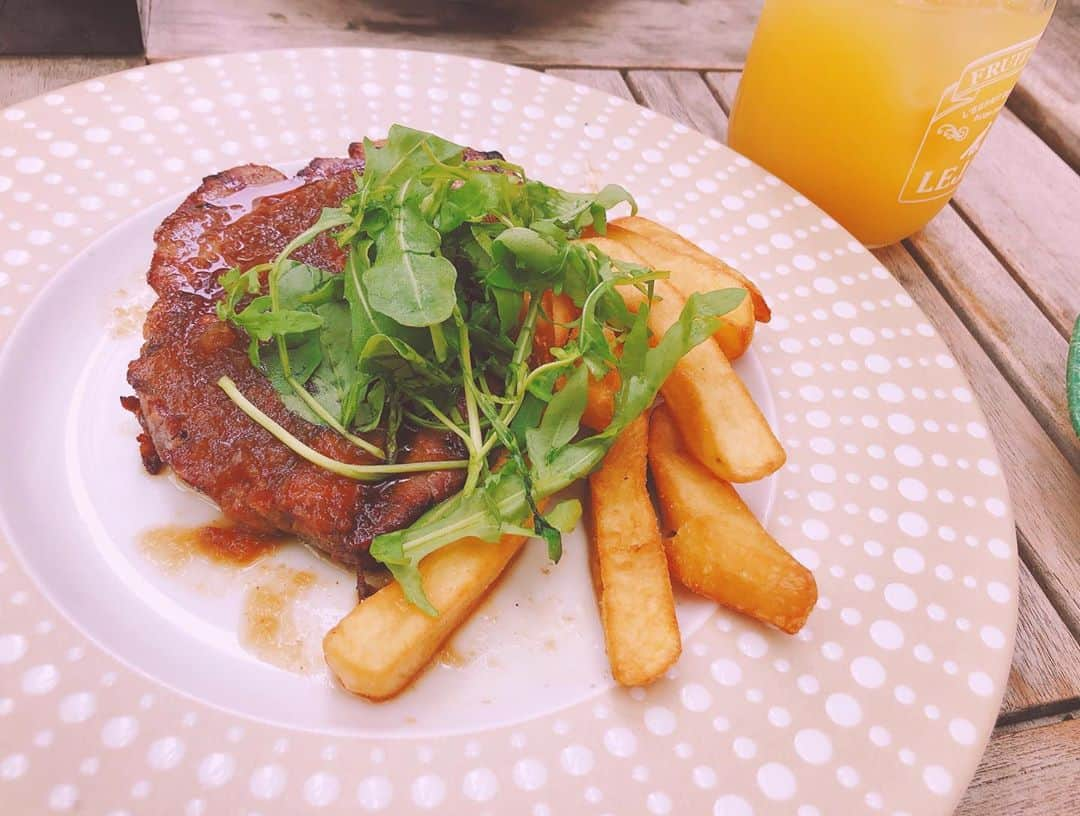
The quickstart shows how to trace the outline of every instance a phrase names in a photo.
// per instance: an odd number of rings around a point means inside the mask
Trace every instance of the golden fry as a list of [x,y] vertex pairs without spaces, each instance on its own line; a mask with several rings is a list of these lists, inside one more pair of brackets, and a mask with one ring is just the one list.
[[[680,359],[661,390],[679,428],[687,439],[694,442],[695,454],[708,469],[725,481],[748,482],[763,478],[781,467],[786,458],[785,452],[743,383],[732,368],[729,361],[716,345],[706,342],[697,346]],[[650,311],[649,325],[654,334],[661,336],[676,322],[684,305],[683,298],[665,281],[656,281],[654,288],[655,297]],[[644,301],[644,295],[632,287],[621,287],[620,291],[633,310]]]
[[678,658],[682,650],[667,562],[656,517],[646,484],[648,419],[642,415],[623,431],[607,455],[601,467],[590,476],[590,528],[594,574],[609,661],[615,680],[625,686],[645,685],[658,679]]
[[[667,283],[684,297],[697,292],[704,292],[724,288],[737,288],[746,291],[742,284],[734,281],[723,282],[714,278],[710,270],[692,258],[677,253],[664,246],[654,243],[627,230],[620,230],[614,225],[609,225],[609,236],[614,243],[634,250],[636,255],[644,259],[647,266],[671,273]],[[748,295],[732,310],[725,316],[713,337],[730,361],[744,354],[752,339],[755,325],[751,300]]]
[[395,581],[362,601],[325,636],[323,643],[325,659],[331,670],[347,690],[373,700],[383,700],[400,693],[431,660],[450,636],[463,622],[520,549],[525,540],[523,536],[507,535],[495,544],[472,538],[465,539],[434,552],[422,561],[419,568],[427,595],[440,614],[430,618],[406,600],[400,586]]
[[673,575],[688,588],[723,605],[794,634],[802,627],[818,598],[814,576],[775,541],[751,513],[731,485],[715,477],[692,456],[675,426],[673,414],[665,405],[653,411],[649,441],[649,463],[658,494],[664,526],[674,533],[666,542],[668,558]]
[[[664,385],[662,392],[675,411],[676,421],[688,438],[697,441],[696,452],[701,461],[720,478],[735,482],[747,482],[761,479],[778,469],[787,459],[783,449],[744,385],[732,368],[728,358],[716,344],[701,343],[681,359]],[[655,336],[660,337],[677,321],[686,300],[666,279],[654,282],[655,299],[650,312],[649,327]],[[642,257],[609,237],[597,236],[586,240],[613,258],[640,263]],[[645,299],[645,295],[633,286],[623,286],[618,289],[631,309],[636,310]]]
[[619,375],[615,369],[611,369],[602,379],[595,379],[590,374],[587,393],[586,406],[582,416],[582,425],[597,431],[605,429],[610,423],[614,412],[614,400],[621,383]]
[[[651,241],[664,246],[677,253],[692,258],[712,271],[717,282],[705,290],[737,285],[744,287],[749,291],[752,300],[755,319],[760,322],[768,322],[771,317],[771,311],[762,293],[752,281],[737,270],[707,252],[678,233],[658,223],[639,216],[629,216],[617,220],[611,224],[618,229],[630,231]],[[689,296],[689,290],[682,293]]]

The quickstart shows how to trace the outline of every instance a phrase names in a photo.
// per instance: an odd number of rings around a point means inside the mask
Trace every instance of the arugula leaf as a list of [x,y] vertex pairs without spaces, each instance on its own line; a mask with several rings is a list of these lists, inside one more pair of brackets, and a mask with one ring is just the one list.
[[548,463],[553,455],[571,441],[578,431],[587,400],[588,370],[581,365],[568,377],[564,385],[550,400],[538,426],[525,433],[528,452],[538,478],[543,478]]
[[[532,229],[525,227],[512,227],[502,232],[493,242],[494,257],[505,265],[509,264],[509,271],[512,277],[527,289],[535,289],[543,285],[543,280],[558,268],[563,257],[563,251],[551,241]],[[514,275],[515,271],[525,274]]]
[[535,206],[541,220],[549,220],[577,237],[587,227],[594,227],[599,234],[604,234],[606,227],[606,210],[624,202],[630,205],[632,214],[636,214],[638,208],[631,195],[623,188],[617,185],[607,185],[599,193],[570,193],[534,181],[530,183],[529,195]]
[[253,299],[246,308],[232,318],[232,322],[246,331],[249,335],[262,342],[269,341],[272,337],[305,333],[321,327],[324,321],[318,314],[312,311],[290,310],[272,310],[268,295]]
[[347,305],[339,301],[322,305],[318,309],[318,314],[324,319],[324,326],[318,334],[318,340],[321,351],[320,366],[311,374],[310,389],[317,400],[333,415],[338,417],[344,427],[351,425],[351,417],[345,417],[343,409],[358,374],[355,359],[351,353],[350,328],[350,313]]
[[430,133],[412,129],[396,123],[390,129],[384,146],[378,146],[370,139],[364,139],[365,167],[362,179],[362,186],[373,193],[389,188],[395,189],[418,176],[420,172],[431,165],[433,156],[439,162],[459,165],[464,148]]
[[350,345],[354,357],[358,357],[368,339],[377,334],[394,334],[396,330],[394,321],[374,309],[370,302],[363,280],[364,271],[370,266],[368,254],[373,243],[370,239],[356,243],[348,255],[342,276],[344,280],[344,296],[349,306],[351,323],[351,336]]
[[572,531],[577,525],[583,513],[582,503],[576,499],[566,499],[545,513],[545,517],[550,524],[564,534]]
[[[616,434],[646,409],[679,360],[691,349],[713,335],[719,326],[721,317],[738,306],[746,295],[746,290],[733,288],[704,293],[695,293],[688,298],[678,320],[665,333],[656,346],[641,354],[638,349],[631,349],[629,358],[625,353],[619,364],[621,381],[620,388],[616,395],[613,420],[604,433],[609,436]],[[639,312],[639,320],[647,318],[648,305],[643,305]]]
[[448,191],[435,220],[435,226],[444,234],[453,231],[466,222],[481,222],[491,215],[496,214],[512,218],[525,199],[523,186],[505,174],[477,171],[473,171],[464,182]]
[[[320,425],[325,424],[297,394],[289,383],[276,348],[267,346],[260,349],[259,366],[276,390],[287,408],[312,423]],[[322,348],[317,336],[311,336],[298,346],[289,350],[290,376],[297,382],[306,383],[322,361]]]
[[295,261],[287,260],[281,265],[278,280],[279,309],[293,310],[312,305],[311,301],[316,292],[322,292],[323,287],[329,283],[333,287],[337,277],[313,266]]
[[403,325],[421,327],[442,323],[449,319],[457,302],[455,287],[457,271],[451,262],[437,253],[442,245],[439,233],[422,217],[414,192],[417,183],[411,181],[403,184],[389,223],[376,240],[376,256],[374,264],[363,274],[363,280],[373,308]]
[[396,389],[417,389],[422,391],[432,386],[443,387],[452,385],[453,381],[444,371],[402,339],[384,334],[376,334],[369,339],[362,350],[359,359],[360,370],[367,374],[393,384]]

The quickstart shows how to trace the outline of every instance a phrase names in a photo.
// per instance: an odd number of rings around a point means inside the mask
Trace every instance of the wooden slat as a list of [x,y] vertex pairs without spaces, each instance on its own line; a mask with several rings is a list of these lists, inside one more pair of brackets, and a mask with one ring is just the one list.
[[47,0],[4,0],[0,5],[0,54],[9,55],[79,54],[86,55],[141,55],[144,49],[138,9],[134,0]]
[[1013,722],[1080,706],[1080,645],[1072,636],[1025,564],[1021,561],[1019,575],[1019,616],[1016,641],[1008,683],[1004,697],[999,722]]
[[[1011,480],[1014,503],[1023,498],[1025,527],[1063,550],[1080,534],[1080,527],[1060,529],[1066,519],[1074,517],[1068,501],[1080,501],[1080,481],[1039,427],[1036,421],[906,250],[900,246],[880,253],[881,260],[893,269],[932,318],[964,367],[984,405],[993,401],[999,409],[989,415],[997,438],[1016,435],[1007,448],[999,441]],[[1080,696],[1080,648],[1025,566],[1020,571],[1022,612],[1020,616],[1011,677],[1003,711],[1006,718],[1015,719],[1027,712],[1043,710],[1062,700]],[[1041,496],[1042,480],[1025,465],[1041,461],[1041,455],[1057,461],[1055,486],[1064,494],[1049,505]],[[653,82],[650,100],[657,109],[691,125],[685,108],[672,100],[662,100],[661,89],[675,84]],[[614,93],[612,72],[574,71],[573,80]],[[733,98],[738,75],[710,75],[710,83],[723,101]],[[721,121],[724,115],[718,105],[710,116]],[[969,231],[964,240],[977,240]]]
[[741,76],[741,71],[726,71],[722,72],[710,72],[706,74],[706,79],[726,112],[730,114]]
[[1076,813],[1080,799],[1080,720],[1069,720],[1051,725],[995,734],[964,800],[956,812],[956,816],[1017,816],[1024,815],[1061,816]]
[[[1020,540],[1021,553],[1074,635],[1080,633],[1080,557],[1080,512],[1080,477],[1061,453],[922,270],[902,246],[896,245],[875,252],[923,309],[957,359],[981,405],[998,448],[1008,482]],[[1024,637],[1038,636],[1029,632]]]
[[953,209],[947,206],[925,229],[911,238],[908,245],[938,287],[1074,467],[1080,470],[1080,443],[1069,421],[1065,405],[1064,383],[1067,342]]
[[1075,172],[1009,110],[1001,113],[953,198],[958,210],[1004,262],[1064,336],[1069,334],[1080,308],[1080,241],[1077,237],[1080,208],[1080,183]]
[[730,0],[721,4],[710,0],[590,2],[567,0],[533,3],[504,0],[483,5],[465,0],[413,0],[391,3],[358,3],[353,0],[312,0],[288,3],[281,0],[153,0],[147,54],[152,60],[256,48],[355,45],[435,50],[534,66],[551,66],[721,68],[742,65],[761,0]]
[[1,108],[66,85],[144,64],[144,58],[139,56],[124,57],[0,57],[0,104]]
[[596,69],[552,69],[546,72],[563,79],[600,90],[604,92],[631,101],[635,100],[620,72],[616,70]]
[[1080,0],[1060,0],[1049,26],[1008,102],[1010,108],[1076,171],[1080,172],[1080,67]]
[[152,5],[152,0],[137,0],[138,4],[138,11],[143,42],[147,43],[151,19]]
[[699,73],[682,71],[644,71],[630,70],[627,75],[627,80],[636,97],[642,104],[720,141],[727,141],[727,117],[717,102],[712,91]]

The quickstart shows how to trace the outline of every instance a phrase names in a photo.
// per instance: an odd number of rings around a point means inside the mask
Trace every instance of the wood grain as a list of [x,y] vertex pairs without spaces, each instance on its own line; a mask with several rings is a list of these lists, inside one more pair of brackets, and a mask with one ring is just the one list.
[[1029,127],[1076,171],[1080,172],[1080,51],[1080,0],[1059,0],[1056,11],[1040,43],[1021,76],[1018,84],[1007,104]]
[[694,72],[674,71],[640,71],[632,70],[627,73],[627,81],[636,98],[641,104],[720,141],[727,141],[727,117],[717,102],[712,91],[700,74]]
[[140,56],[125,57],[0,57],[0,75],[3,79],[0,83],[0,107],[13,104],[63,86],[144,64],[145,60]]
[[31,0],[4,0],[0,5],[0,54],[9,55],[75,54],[92,55],[142,55],[143,41],[138,8],[134,0]]
[[153,61],[202,53],[285,47],[326,46],[368,46],[435,50],[533,66],[551,66],[720,68],[742,65],[755,23],[761,0],[731,0],[721,3],[704,0],[593,0],[550,0],[541,4],[498,0],[483,2],[463,0],[399,0],[393,3],[347,0],[234,0],[226,4],[215,0],[153,0],[147,54]]
[[1068,337],[1080,308],[1080,242],[1077,238],[1080,209],[1080,184],[1074,171],[1009,110],[1002,111],[958,189],[954,201],[960,213],[1006,265],[1063,335]]
[[741,78],[741,71],[726,71],[722,72],[708,72],[705,76],[706,80],[715,93],[717,98],[726,112],[730,114],[735,98],[739,82]]
[[1080,720],[1069,720],[1059,723],[1012,732],[998,733],[992,738],[980,767],[955,816],[1031,816],[1035,814],[1058,816],[1077,812],[1077,803],[1080,798]]
[[619,97],[629,101],[635,101],[633,96],[621,73],[615,70],[595,69],[552,69],[546,72],[560,78],[585,86],[600,90],[613,96]]
[[1067,342],[954,210],[947,206],[925,229],[911,238],[907,244],[930,277],[1074,467],[1080,471],[1080,443],[1069,421],[1064,389]]
[[1022,561],[1019,566],[1019,616],[1016,641],[1009,678],[998,723],[1009,723],[1080,707],[1080,646],[1065,626],[1026,565]]
[[1008,480],[1021,553],[1074,636],[1080,634],[1080,594],[1074,589],[1080,585],[1080,516],[1080,478],[1043,429],[917,263],[902,246],[896,245],[874,252],[922,308],[949,347],[969,381],[986,416]]

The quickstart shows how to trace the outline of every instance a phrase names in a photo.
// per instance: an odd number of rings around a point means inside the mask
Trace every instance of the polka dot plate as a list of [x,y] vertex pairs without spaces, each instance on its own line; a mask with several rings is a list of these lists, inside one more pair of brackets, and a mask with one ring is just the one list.
[[[533,72],[481,61],[400,51],[317,49],[234,55],[149,66],[70,87],[0,113],[0,384],[5,402],[0,444],[0,797],[12,813],[159,814],[441,813],[588,814],[943,814],[951,812],[977,765],[1006,683],[1016,615],[1016,548],[1006,489],[982,415],[952,357],[918,308],[875,258],[807,200],[726,147],[626,101]],[[334,687],[321,660],[319,637],[353,603],[351,578],[297,544],[243,567],[226,567],[165,543],[164,525],[196,525],[213,517],[213,509],[166,476],[149,477],[139,468],[133,420],[118,405],[149,297],[144,280],[155,225],[208,173],[249,161],[295,171],[311,157],[341,155],[350,140],[383,135],[393,121],[428,129],[482,149],[498,149],[545,181],[580,190],[613,181],[633,190],[644,214],[670,225],[752,276],[770,298],[774,314],[737,367],[789,452],[784,470],[742,492],[773,534],[816,574],[822,597],[805,630],[790,638],[680,593],[684,656],[667,677],[648,689],[616,689],[607,669],[580,533],[557,568],[532,546],[430,670],[401,698],[376,706]],[[251,621],[270,621],[268,638]]]

